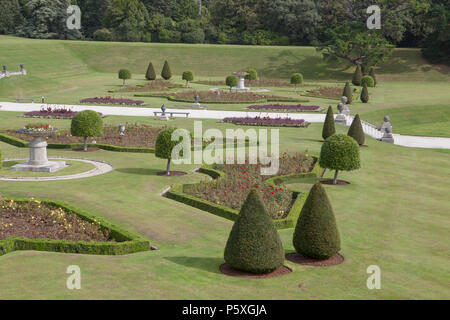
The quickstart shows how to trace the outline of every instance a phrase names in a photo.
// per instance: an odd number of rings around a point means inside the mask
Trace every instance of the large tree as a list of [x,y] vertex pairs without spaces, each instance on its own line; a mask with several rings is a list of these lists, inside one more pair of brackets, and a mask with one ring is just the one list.
[[21,23],[22,18],[21,9],[18,0],[2,0],[0,3],[0,34],[8,34],[13,33],[17,25]]
[[77,2],[80,8],[82,13],[82,17],[81,21],[83,34],[88,38],[92,38],[95,31],[102,28],[102,24],[105,13],[111,8],[112,4],[112,0],[78,0]]

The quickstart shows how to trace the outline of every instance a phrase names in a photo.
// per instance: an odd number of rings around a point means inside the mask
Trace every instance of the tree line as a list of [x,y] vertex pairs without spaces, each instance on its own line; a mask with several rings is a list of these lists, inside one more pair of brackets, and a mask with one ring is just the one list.
[[[0,34],[10,34],[25,37],[47,39],[79,39],[103,41],[119,41],[142,42],[239,44],[254,45],[315,45],[325,58],[346,60],[357,65],[375,65],[386,57],[394,46],[409,47],[422,47],[425,57],[435,63],[449,63],[449,35],[450,1],[444,0],[223,0],[1,0],[0,5]],[[382,26],[381,30],[368,30],[366,26],[367,8],[375,3],[381,8]],[[66,25],[67,9],[70,4],[79,5],[82,14],[80,30],[69,30]]]

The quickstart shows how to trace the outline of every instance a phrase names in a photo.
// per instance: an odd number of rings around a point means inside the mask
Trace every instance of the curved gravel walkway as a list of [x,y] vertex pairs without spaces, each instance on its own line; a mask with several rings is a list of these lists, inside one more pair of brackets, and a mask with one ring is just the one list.
[[[63,176],[41,177],[0,177],[0,181],[21,181],[25,182],[36,181],[53,181],[70,180],[86,178],[101,175],[109,172],[113,170],[113,166],[105,162],[93,160],[81,159],[77,158],[57,157],[53,157],[48,160],[55,160],[78,161],[88,163],[94,165],[95,167],[94,169],[81,173],[70,175]],[[20,158],[22,159],[5,159],[2,161],[26,161],[27,159]]]
[[[155,111],[160,112],[160,108],[131,107],[91,106],[87,105],[63,105],[75,111],[92,110],[106,115],[127,116],[153,117]],[[401,146],[419,148],[446,149],[450,149],[450,138],[411,136],[394,134],[395,144]],[[243,117],[247,116],[252,117],[267,113],[261,112],[229,111],[189,109],[184,109],[181,111],[190,113],[190,118],[197,119],[216,119],[221,120],[226,117]],[[0,111],[26,112],[39,110],[42,104],[24,103],[0,102]],[[326,114],[290,113],[289,116],[293,119],[303,119],[312,123],[323,123],[325,119]],[[267,114],[273,118],[282,117],[286,117],[287,113],[280,113],[272,112]],[[167,112],[174,111],[180,111],[177,109],[167,109]],[[374,137],[369,131],[365,133]]]

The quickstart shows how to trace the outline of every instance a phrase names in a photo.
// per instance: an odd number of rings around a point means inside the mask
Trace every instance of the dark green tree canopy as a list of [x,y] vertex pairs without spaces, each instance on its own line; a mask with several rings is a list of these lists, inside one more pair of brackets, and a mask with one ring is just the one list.
[[243,205],[230,233],[226,246],[224,254],[225,262],[235,269],[252,273],[259,274],[268,273],[277,269],[283,265],[284,261],[284,252],[281,240],[271,218],[270,217],[259,197],[257,190],[252,189]]
[[361,80],[363,76],[362,72],[361,67],[362,66],[358,65],[357,66],[354,73],[352,81],[353,85],[359,86],[360,84],[361,86]]
[[175,130],[177,130],[177,128],[168,128],[163,130],[158,134],[158,136],[155,145],[155,156],[159,158],[166,159],[171,159],[172,157],[172,151],[175,146],[179,144],[179,142],[177,141],[172,141],[172,135]]
[[14,32],[16,28],[22,21],[23,17],[21,12],[21,8],[18,0],[2,0],[0,3],[0,34],[10,34]]
[[166,80],[168,80],[172,77],[172,73],[168,62],[166,61],[165,61],[161,74],[162,78]]
[[156,80],[156,73],[154,68],[152,62],[150,62],[148,68],[147,67],[146,78],[148,80]]
[[236,87],[238,84],[238,77],[234,75],[233,75],[226,77],[226,84],[229,88],[230,86],[230,92],[232,88],[232,87]]
[[96,137],[103,136],[103,122],[101,117],[98,113],[91,110],[86,110],[77,113],[73,118],[71,122],[71,135],[79,137]]
[[361,167],[360,158],[360,149],[358,143],[352,138],[343,134],[335,134],[327,139],[323,145],[321,151],[319,164],[323,168],[334,170],[350,171],[359,169]]
[[337,226],[336,221],[332,207],[324,188],[319,181],[313,186],[303,207],[298,220],[294,233],[293,240],[293,244],[297,252],[308,257],[316,259],[327,259],[337,254],[340,250],[340,237]]
[[291,76],[291,78],[290,83],[296,85],[302,84],[303,82],[303,75],[300,73],[296,73]]

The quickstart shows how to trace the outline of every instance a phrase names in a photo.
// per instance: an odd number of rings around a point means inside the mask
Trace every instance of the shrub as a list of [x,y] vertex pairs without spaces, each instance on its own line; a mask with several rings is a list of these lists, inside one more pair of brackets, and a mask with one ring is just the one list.
[[103,122],[101,117],[98,113],[91,110],[86,110],[77,113],[72,119],[71,124],[71,132],[72,136],[84,138],[84,151],[87,151],[87,141],[88,137],[96,137],[103,136]]
[[238,84],[238,77],[234,75],[233,75],[226,77],[226,85],[230,87],[230,93],[232,90],[232,88],[237,86]]
[[258,79],[258,74],[256,70],[252,68],[249,68],[245,71],[249,74],[245,77],[246,80],[253,81]]
[[131,71],[130,71],[126,69],[120,69],[118,75],[119,79],[122,79],[123,81],[123,86],[125,86],[125,82],[126,80],[131,79],[132,75],[131,76]]
[[284,252],[281,240],[277,231],[270,217],[260,199],[257,191],[254,188],[249,194],[243,205],[230,233],[226,246],[224,254],[225,262],[234,269],[257,274],[263,274],[272,272],[282,266],[284,262]]
[[179,141],[172,141],[172,134],[178,128],[168,128],[161,131],[158,135],[155,145],[155,156],[159,158],[168,160],[167,165],[166,173],[169,177],[170,173],[170,166],[172,158],[172,151],[175,146],[179,144]]
[[357,86],[361,85],[361,80],[363,76],[362,72],[361,67],[362,66],[358,65],[354,73],[352,81],[353,85]]
[[184,42],[187,43],[194,43],[192,44],[199,43],[203,43],[205,39],[205,34],[203,30],[201,29],[196,29],[190,32],[183,33],[182,37]]
[[166,80],[169,80],[172,76],[171,70],[168,62],[166,61],[165,61],[161,74],[162,78]]
[[337,179],[339,171],[352,171],[360,168],[360,149],[356,141],[352,138],[343,134],[335,134],[327,139],[323,145],[321,151],[320,159],[319,163],[322,168],[335,170],[335,174],[333,184],[337,184]]
[[152,62],[150,62],[148,67],[147,69],[146,76],[145,76],[147,80],[156,80],[156,75],[155,70],[153,66]]
[[368,88],[369,87],[374,87],[375,83],[373,78],[371,76],[367,75],[363,77],[361,81],[361,86],[365,86],[363,85],[366,84]]
[[357,114],[354,119],[350,127],[348,132],[348,136],[352,137],[360,146],[364,144],[365,140],[365,134],[362,127],[360,118],[359,114]]
[[369,75],[370,76],[371,76],[374,82],[374,87],[376,87],[377,82],[376,77],[373,66],[370,70]]
[[349,82],[346,82],[342,96],[346,96],[348,100],[347,103],[350,104],[352,103],[353,99],[353,95],[351,86]]
[[296,74],[293,74],[291,78],[290,83],[295,85],[295,90],[297,89],[297,85],[302,84],[303,82],[303,75],[299,73],[294,73]]
[[368,84],[364,83],[360,98],[363,103],[367,103],[369,100],[369,94],[368,90],[367,85]]
[[220,44],[224,44],[228,43],[229,40],[226,34],[227,33],[221,32],[218,34],[217,43]]
[[194,80],[194,73],[190,70],[186,70],[188,71],[184,71],[182,75],[182,80],[185,80],[186,82],[186,88],[188,87],[189,83],[189,82]]
[[297,252],[305,256],[316,259],[327,259],[337,254],[340,250],[340,238],[333,210],[324,188],[319,181],[313,186],[303,207],[299,216],[297,224],[294,233],[293,240],[293,244]]
[[112,41],[114,40],[114,36],[112,32],[108,29],[106,28],[102,28],[104,29],[100,29],[96,30],[93,34],[93,37],[95,41]]
[[328,139],[328,138],[336,133],[335,127],[334,114],[331,106],[329,106],[325,120],[322,133],[322,136],[324,140]]
[[165,29],[160,29],[158,32],[158,41],[162,43],[166,43],[169,42],[169,31]]

